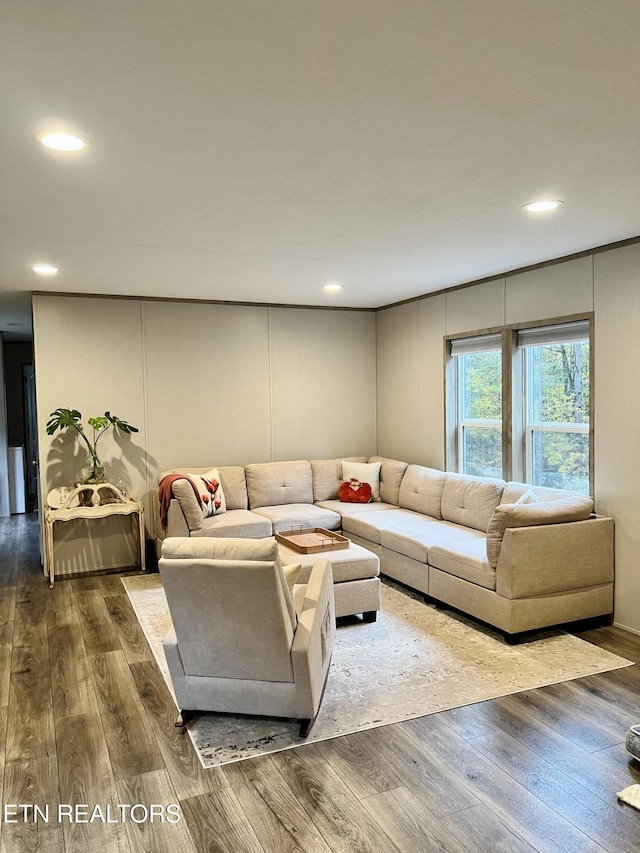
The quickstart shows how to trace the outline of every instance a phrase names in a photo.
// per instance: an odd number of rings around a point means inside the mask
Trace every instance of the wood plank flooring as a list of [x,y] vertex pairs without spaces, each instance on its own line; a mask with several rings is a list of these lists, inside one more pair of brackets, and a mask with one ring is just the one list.
[[[59,580],[53,591],[44,582],[39,564],[37,515],[0,519],[0,796],[3,804],[49,805],[49,821],[17,818],[0,822],[0,852],[183,853],[380,853],[450,851],[465,853],[554,853],[558,851],[629,853],[640,850],[640,812],[617,803],[616,791],[640,781],[640,766],[623,751],[627,727],[640,721],[640,637],[614,628],[601,628],[579,636],[636,662],[632,667],[551,686],[214,769],[203,770],[186,734],[173,727],[175,708],[117,574]],[[78,820],[58,819],[58,804],[79,806]],[[165,809],[175,803],[178,820]],[[95,805],[102,810],[90,820]]]

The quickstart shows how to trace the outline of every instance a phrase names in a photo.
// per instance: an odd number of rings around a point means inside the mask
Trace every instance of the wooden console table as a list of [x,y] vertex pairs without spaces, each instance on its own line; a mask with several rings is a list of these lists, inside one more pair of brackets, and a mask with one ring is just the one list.
[[112,484],[105,483],[97,485],[82,485],[72,490],[67,498],[58,509],[47,505],[44,512],[44,536],[50,589],[54,587],[54,527],[56,523],[80,519],[94,520],[119,515],[131,515],[139,549],[141,571],[145,572],[145,548],[144,507],[142,502],[127,498]]

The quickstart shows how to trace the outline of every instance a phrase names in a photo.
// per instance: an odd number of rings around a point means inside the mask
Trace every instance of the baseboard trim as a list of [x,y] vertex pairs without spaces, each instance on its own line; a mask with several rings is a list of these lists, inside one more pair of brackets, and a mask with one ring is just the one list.
[[635,635],[640,635],[640,630],[629,627],[618,622],[614,621],[613,623],[613,627],[619,628],[623,630],[627,631]]

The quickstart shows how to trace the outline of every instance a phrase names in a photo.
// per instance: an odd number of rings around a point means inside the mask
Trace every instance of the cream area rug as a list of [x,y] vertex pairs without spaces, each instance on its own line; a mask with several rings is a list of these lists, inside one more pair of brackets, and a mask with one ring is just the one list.
[[[425,604],[422,598],[385,582],[382,587],[383,604],[376,623],[365,623],[358,620],[340,620],[324,698],[310,736],[304,741],[298,737],[299,725],[293,721],[202,713],[188,724],[189,733],[204,767],[210,767],[396,722],[529,689],[631,665],[629,661],[568,634],[545,632],[533,641],[514,646],[506,645],[502,637],[461,617],[449,615]],[[122,580],[163,675],[173,694],[162,642],[172,623],[159,574],[128,577]]]

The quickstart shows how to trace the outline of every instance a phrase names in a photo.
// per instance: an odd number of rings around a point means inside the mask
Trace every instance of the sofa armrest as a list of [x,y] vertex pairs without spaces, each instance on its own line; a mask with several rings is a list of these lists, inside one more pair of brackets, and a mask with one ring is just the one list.
[[320,701],[330,662],[335,639],[335,613],[333,579],[331,564],[328,560],[322,559],[315,562],[306,588],[302,609],[298,614],[298,622],[292,646],[291,655],[295,681],[304,691],[305,687],[315,714]]
[[166,537],[190,537],[190,531],[185,517],[178,501],[173,497],[170,502],[167,517],[167,524]]
[[613,582],[613,533],[614,527],[613,518],[597,517],[580,521],[506,529],[496,570],[496,593],[510,599],[516,599],[565,592]]

